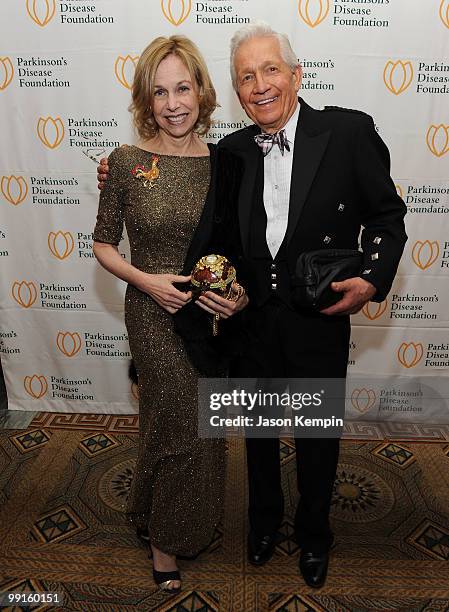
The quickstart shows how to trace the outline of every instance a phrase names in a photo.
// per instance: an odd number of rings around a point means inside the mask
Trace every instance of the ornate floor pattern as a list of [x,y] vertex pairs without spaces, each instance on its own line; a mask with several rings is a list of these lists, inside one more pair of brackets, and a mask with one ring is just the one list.
[[[449,442],[449,424],[443,425],[434,425],[406,423],[406,424],[363,421],[345,421],[343,438],[353,440],[392,440]],[[90,430],[129,433],[138,433],[138,415],[106,415],[102,414],[94,415],[87,414],[57,413],[40,412],[36,414],[31,422],[30,426],[52,429],[65,429]]]
[[316,591],[305,586],[297,571],[298,548],[294,540],[293,517],[296,502],[295,447],[288,441],[281,442],[280,452],[286,511],[275,556],[264,568],[248,566],[245,558],[246,520],[246,489],[243,442],[235,439],[229,443],[227,486],[224,518],[208,550],[195,561],[180,561],[185,590],[172,598],[159,593],[153,583],[147,551],[126,523],[123,512],[133,472],[138,438],[133,432],[133,422],[122,417],[86,416],[74,426],[69,426],[72,415],[65,415],[58,428],[46,415],[38,415],[27,430],[0,430],[0,591],[29,592],[59,592],[65,600],[60,607],[40,606],[34,610],[124,611],[199,612],[362,612],[366,611],[441,612],[449,608],[449,448],[447,442],[417,443],[383,440],[343,442],[333,499],[332,518],[337,544],[333,552],[328,581],[323,589]]
[[30,425],[48,429],[83,430],[100,432],[101,431],[129,433],[138,433],[138,414],[122,415],[88,414],[45,412],[41,412],[36,414]]

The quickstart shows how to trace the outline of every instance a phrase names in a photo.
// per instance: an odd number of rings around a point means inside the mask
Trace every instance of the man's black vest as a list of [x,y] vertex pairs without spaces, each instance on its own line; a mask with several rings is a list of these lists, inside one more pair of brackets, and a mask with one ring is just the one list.
[[290,279],[287,265],[286,248],[283,241],[274,260],[270,253],[266,240],[267,217],[263,200],[263,177],[264,167],[263,162],[259,164],[250,221],[249,246],[249,257],[245,259],[246,278],[249,285],[248,290],[250,298],[254,305],[259,306],[266,302],[270,297],[275,296],[290,305]]

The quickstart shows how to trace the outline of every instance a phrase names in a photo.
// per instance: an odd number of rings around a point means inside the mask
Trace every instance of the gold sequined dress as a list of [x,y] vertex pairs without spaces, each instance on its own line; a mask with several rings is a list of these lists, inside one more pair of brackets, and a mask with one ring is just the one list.
[[[127,505],[127,516],[136,527],[148,528],[152,543],[167,554],[194,555],[209,544],[221,515],[223,500],[224,460],[224,444],[222,440],[198,439],[197,434],[197,373],[187,358],[180,338],[174,333],[172,317],[149,296],[128,284],[125,301],[125,319],[131,351],[139,378],[139,403],[140,431],[137,461]],[[132,264],[144,272],[178,274],[182,267],[189,243],[200,216],[210,181],[210,157],[182,157],[158,155],[159,175],[151,187],[131,172],[137,166],[152,167],[152,153],[134,146],[124,146],[113,151],[109,157],[109,178],[101,194],[93,240],[117,245],[121,239],[124,223],[129,237]]]

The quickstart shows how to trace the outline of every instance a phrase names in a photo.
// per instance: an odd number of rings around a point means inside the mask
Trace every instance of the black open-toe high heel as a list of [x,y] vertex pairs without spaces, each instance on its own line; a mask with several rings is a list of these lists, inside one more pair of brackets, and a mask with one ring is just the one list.
[[172,587],[172,583],[175,581],[181,581],[181,576],[179,570],[172,571],[166,572],[161,572],[153,569],[153,577],[156,584],[158,585],[159,589],[169,594],[178,594],[181,590],[181,586],[177,587]]

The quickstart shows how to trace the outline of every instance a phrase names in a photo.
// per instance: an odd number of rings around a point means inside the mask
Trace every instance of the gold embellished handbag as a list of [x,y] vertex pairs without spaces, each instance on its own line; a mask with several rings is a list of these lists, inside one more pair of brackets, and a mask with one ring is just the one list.
[[[236,270],[226,257],[220,255],[213,254],[202,257],[196,264],[191,273],[191,280],[192,290],[194,298],[199,296],[203,292],[208,291],[212,291],[229,300],[236,301],[243,295],[244,290],[236,281]],[[220,319],[219,313],[216,313],[213,318],[213,334],[215,337],[218,333],[218,323]]]

